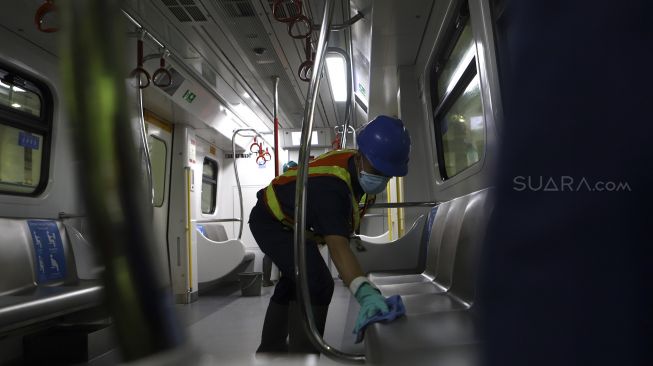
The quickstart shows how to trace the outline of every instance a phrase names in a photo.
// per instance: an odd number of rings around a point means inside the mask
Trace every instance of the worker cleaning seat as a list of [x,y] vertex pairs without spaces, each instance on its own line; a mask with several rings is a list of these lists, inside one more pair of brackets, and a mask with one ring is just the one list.
[[[94,256],[92,250],[74,252],[70,237],[73,233],[69,232],[61,222],[53,220],[34,220],[0,219],[0,230],[3,234],[0,240],[0,268],[6,269],[0,281],[0,335],[58,317],[101,305],[104,291],[101,282],[97,280],[80,280],[76,263],[91,260],[86,256]],[[84,272],[84,277],[97,277],[99,267]]]
[[[475,331],[473,310],[476,270],[487,223],[492,207],[488,188],[450,201],[451,208],[447,216],[447,224],[444,228],[443,239],[440,256],[438,256],[438,267],[451,268],[449,286],[448,290],[437,293],[415,293],[402,296],[407,316],[386,324],[378,323],[372,324],[366,331],[365,340],[367,359],[376,364],[392,364],[391,360],[410,360],[411,365],[416,360],[424,360],[425,364],[432,364],[444,354],[457,353],[461,358],[463,365],[474,364],[475,352],[473,345],[479,342]],[[442,255],[448,255],[450,263],[446,264]],[[458,349],[463,345],[464,350],[459,353],[453,349]],[[449,225],[459,227],[453,230]],[[437,281],[432,283],[437,287]]]

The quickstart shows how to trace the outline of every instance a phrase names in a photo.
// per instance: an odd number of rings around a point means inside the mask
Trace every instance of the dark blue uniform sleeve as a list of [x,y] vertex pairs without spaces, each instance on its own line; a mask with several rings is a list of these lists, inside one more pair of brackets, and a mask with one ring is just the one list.
[[338,178],[321,177],[308,184],[308,199],[307,222],[313,229],[317,233],[321,235],[336,235],[349,237],[352,231],[352,210],[351,197],[347,185]]

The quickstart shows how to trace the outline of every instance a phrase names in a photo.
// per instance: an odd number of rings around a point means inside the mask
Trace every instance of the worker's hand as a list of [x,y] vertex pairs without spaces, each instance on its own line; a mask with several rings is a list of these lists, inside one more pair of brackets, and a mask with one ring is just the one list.
[[357,289],[355,296],[361,306],[356,323],[354,331],[356,334],[359,331],[368,319],[380,313],[387,313],[389,310],[384,298],[377,289],[372,286],[367,282],[365,282]]

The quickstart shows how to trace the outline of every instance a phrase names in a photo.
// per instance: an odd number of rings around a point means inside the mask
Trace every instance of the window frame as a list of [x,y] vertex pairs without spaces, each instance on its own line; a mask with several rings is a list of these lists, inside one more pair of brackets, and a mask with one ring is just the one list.
[[[438,168],[442,182],[447,181],[481,162],[482,158],[480,155],[478,161],[468,166],[451,176],[447,175],[443,142],[442,125],[442,119],[449,111],[453,105],[462,95],[469,84],[477,75],[480,76],[477,64],[478,55],[475,50],[474,56],[469,62],[461,76],[456,80],[450,80],[455,85],[449,92],[441,96],[438,92],[438,81],[441,76],[445,66],[457,44],[467,24],[472,26],[467,1],[462,1],[459,7],[456,18],[448,29],[445,38],[446,42],[431,66],[430,85],[431,110],[433,118],[434,139],[436,146],[436,157],[438,164]],[[483,128],[487,128],[486,124]]]
[[[215,214],[217,207],[217,197],[218,175],[218,170],[219,166],[217,161],[208,157],[204,157],[202,168],[202,188],[200,194],[200,207],[202,214],[210,215]],[[214,199],[211,203],[211,208],[209,212],[205,212],[201,204],[204,192],[203,185],[204,187],[204,183],[208,183],[212,185]],[[204,167],[207,162],[214,167],[214,179],[210,179],[204,175]]]
[[38,183],[34,188],[33,192],[26,193],[4,190],[0,190],[0,195],[4,195],[30,197],[36,197],[42,194],[48,185],[49,177],[53,122],[53,112],[54,108],[52,92],[46,83],[22,70],[16,68],[2,62],[0,62],[0,69],[17,78],[28,82],[34,85],[36,90],[30,86],[24,85],[17,85],[35,93],[39,96],[41,102],[40,113],[39,117],[33,116],[28,113],[19,111],[0,105],[0,124],[6,126],[12,127],[26,132],[39,134],[43,136],[41,157],[40,178]]

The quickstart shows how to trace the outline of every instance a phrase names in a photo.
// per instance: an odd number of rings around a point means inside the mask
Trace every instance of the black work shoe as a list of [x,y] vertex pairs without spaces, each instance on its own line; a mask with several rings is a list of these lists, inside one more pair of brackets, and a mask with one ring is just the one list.
[[267,309],[263,327],[261,339],[261,343],[256,352],[261,353],[267,352],[274,353],[288,353],[288,347],[287,341],[288,333],[288,305],[279,304],[270,300],[269,305]]

